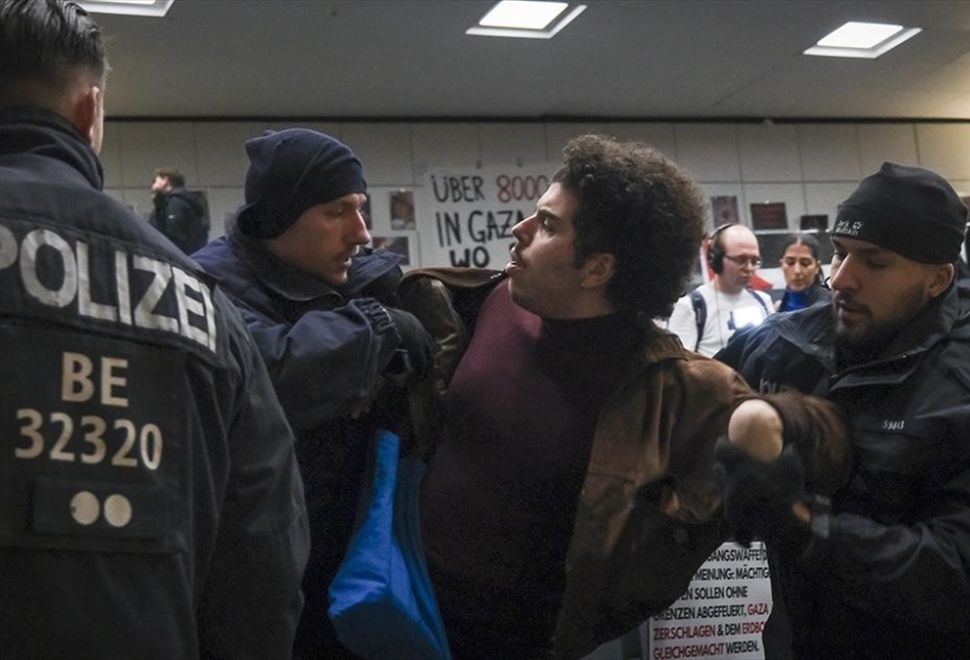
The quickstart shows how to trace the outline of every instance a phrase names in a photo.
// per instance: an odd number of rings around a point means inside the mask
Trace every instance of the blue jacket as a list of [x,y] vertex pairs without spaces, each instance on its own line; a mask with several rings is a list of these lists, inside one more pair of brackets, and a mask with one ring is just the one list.
[[[265,361],[280,400],[297,437],[297,453],[305,484],[311,534],[311,555],[304,581],[306,605],[297,638],[297,655],[333,653],[333,631],[329,627],[327,589],[341,561],[353,529],[368,450],[378,424],[374,414],[356,415],[377,396],[382,378],[401,340],[381,303],[394,304],[401,274],[397,255],[381,251],[354,257],[346,285],[339,290],[278,261],[257,241],[241,234],[232,223],[227,236],[214,241],[193,255],[237,304]],[[385,388],[379,398],[392,395],[391,388]]]
[[770,548],[775,596],[784,598],[789,609],[795,658],[970,658],[970,388],[970,290],[953,287],[913,320],[874,361],[842,370],[836,368],[833,318],[829,304],[821,303],[800,311],[770,317],[763,325],[739,334],[718,356],[764,393],[787,387],[829,398],[845,412],[853,437],[853,464],[847,485],[834,495],[830,516],[819,516],[816,534],[802,555]]
[[781,312],[794,311],[808,307],[818,302],[827,302],[831,301],[831,294],[829,290],[821,285],[819,281],[815,281],[807,290],[800,292],[795,292],[787,288],[782,291],[781,296],[777,305],[777,311]]
[[259,356],[235,309],[199,268],[147,224],[102,191],[101,165],[85,140],[64,119],[43,111],[0,112],[0,401],[0,649],[2,657],[192,658],[197,657],[268,658],[288,655],[302,604],[299,586],[308,552],[307,523],[292,437]]

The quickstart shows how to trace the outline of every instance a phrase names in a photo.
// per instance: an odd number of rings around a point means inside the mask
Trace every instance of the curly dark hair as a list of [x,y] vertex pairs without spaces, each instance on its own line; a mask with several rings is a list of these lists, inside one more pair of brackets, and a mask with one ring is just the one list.
[[564,164],[552,178],[577,197],[579,205],[574,222],[576,240],[574,244],[577,268],[593,253],[609,253],[615,257],[616,270],[607,287],[607,297],[619,309],[641,312],[651,318],[670,316],[675,301],[682,295],[697,259],[698,249],[704,233],[705,213],[700,190],[694,181],[676,164],[648,145],[640,142],[623,142],[601,135],[584,135],[571,139],[563,150]]
[[0,107],[10,107],[18,105],[48,105],[59,95],[65,92],[73,79],[79,73],[86,74],[97,84],[103,87],[108,66],[101,32],[87,12],[74,2],[62,0],[0,0]]

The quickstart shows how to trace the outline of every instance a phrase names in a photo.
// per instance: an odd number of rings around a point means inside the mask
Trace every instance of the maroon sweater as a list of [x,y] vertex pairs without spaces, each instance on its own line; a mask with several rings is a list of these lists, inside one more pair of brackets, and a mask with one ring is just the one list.
[[446,432],[425,479],[422,495],[422,528],[429,565],[452,648],[456,658],[535,657],[548,651],[565,584],[564,562],[573,528],[577,500],[584,480],[597,416],[637,344],[638,330],[620,314],[570,321],[545,321],[514,304],[505,282],[491,292],[480,313],[472,340],[454,376],[446,400]]

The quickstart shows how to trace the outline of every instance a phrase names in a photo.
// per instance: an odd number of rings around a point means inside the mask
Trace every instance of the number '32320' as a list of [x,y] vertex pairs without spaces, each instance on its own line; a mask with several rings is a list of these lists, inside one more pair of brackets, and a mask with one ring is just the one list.
[[[136,468],[140,465],[150,470],[157,470],[161,464],[164,445],[162,430],[155,423],[147,423],[138,427],[132,420],[122,418],[109,421],[99,415],[84,415],[78,420],[65,412],[51,412],[46,420],[39,410],[32,408],[17,409],[17,419],[20,424],[20,441],[14,452],[16,459],[37,459],[47,454],[48,460],[89,464],[102,464],[107,460],[111,466],[126,468]],[[81,446],[74,440],[76,428],[80,433]]]

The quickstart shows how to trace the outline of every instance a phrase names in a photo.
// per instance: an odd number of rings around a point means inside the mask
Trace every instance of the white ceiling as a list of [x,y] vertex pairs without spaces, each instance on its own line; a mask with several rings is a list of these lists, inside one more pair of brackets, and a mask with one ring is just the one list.
[[[931,118],[970,119],[970,1],[729,0],[584,0],[589,8],[552,40],[508,39],[468,36],[463,33],[492,7],[493,0],[176,0],[165,19],[96,15],[109,40],[108,117],[150,117],[499,118]],[[923,32],[877,60],[807,57],[800,52],[849,19],[888,22],[923,28]]]

